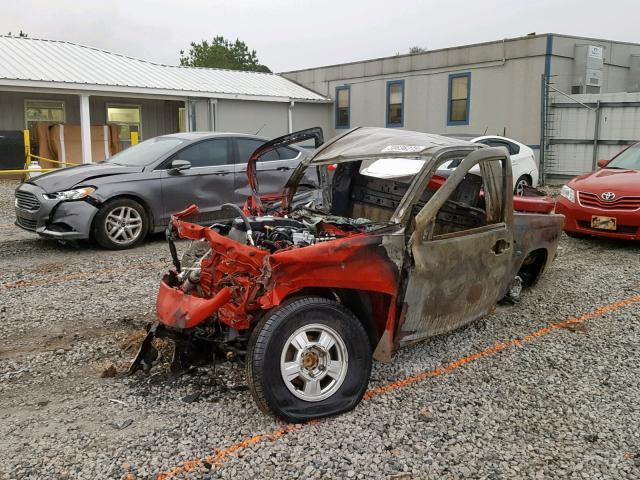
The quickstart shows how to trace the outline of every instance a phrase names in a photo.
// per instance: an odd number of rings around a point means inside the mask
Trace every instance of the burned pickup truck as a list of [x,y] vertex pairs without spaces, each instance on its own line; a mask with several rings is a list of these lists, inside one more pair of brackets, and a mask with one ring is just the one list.
[[[196,206],[173,216],[168,235],[175,266],[162,280],[157,300],[158,322],[152,325],[130,370],[148,367],[155,354],[151,340],[156,336],[172,338],[175,344],[173,368],[224,358],[244,362],[250,391],[260,408],[285,420],[297,422],[347,411],[357,406],[367,387],[373,358],[389,362],[396,349],[457,328],[490,313],[498,301],[534,284],[554,258],[564,217],[549,213],[515,213],[508,151],[445,137],[402,130],[360,127],[322,144],[322,130],[315,128],[284,136],[262,145],[251,157],[247,169],[253,196],[242,211],[237,208],[236,218],[205,227],[186,220],[196,212]],[[282,194],[259,196],[255,161],[274,148],[314,138],[317,148],[292,174]],[[306,169],[317,168],[321,189],[314,203],[292,207],[292,200]],[[447,180],[434,175],[440,163],[461,158],[460,166]],[[547,212],[545,198],[519,200],[529,212]],[[174,239],[192,239],[191,245],[180,261]],[[479,164],[480,175],[468,171]]]

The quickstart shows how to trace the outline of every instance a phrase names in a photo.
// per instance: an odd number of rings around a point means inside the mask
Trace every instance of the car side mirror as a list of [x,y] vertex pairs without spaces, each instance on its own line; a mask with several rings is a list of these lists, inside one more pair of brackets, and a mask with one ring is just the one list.
[[610,160],[602,159],[597,161],[597,164],[599,168],[604,168],[609,164]]
[[175,159],[171,162],[170,167],[170,169],[168,173],[174,175],[179,173],[180,171],[189,169],[191,168],[191,164],[189,161],[177,159]]

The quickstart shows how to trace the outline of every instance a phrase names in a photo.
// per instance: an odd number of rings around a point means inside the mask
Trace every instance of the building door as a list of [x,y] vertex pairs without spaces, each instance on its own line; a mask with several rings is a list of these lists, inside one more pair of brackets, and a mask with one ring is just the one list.
[[107,123],[118,125],[119,139],[122,148],[128,148],[131,144],[131,133],[134,132],[138,133],[138,140],[142,141],[141,122],[141,109],[139,105],[111,104],[107,104]]

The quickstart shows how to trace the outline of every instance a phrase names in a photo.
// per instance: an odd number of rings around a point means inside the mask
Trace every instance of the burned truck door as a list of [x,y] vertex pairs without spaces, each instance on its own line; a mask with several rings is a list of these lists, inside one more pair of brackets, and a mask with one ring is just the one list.
[[[511,171],[508,155],[499,147],[475,151],[466,157],[456,171],[425,205],[415,218],[415,229],[410,241],[413,264],[409,271],[404,300],[406,315],[398,337],[400,345],[409,343],[452,330],[487,314],[501,297],[509,284],[513,253]],[[471,167],[480,162],[481,178],[468,172]],[[476,193],[472,196],[468,195],[470,190]]]

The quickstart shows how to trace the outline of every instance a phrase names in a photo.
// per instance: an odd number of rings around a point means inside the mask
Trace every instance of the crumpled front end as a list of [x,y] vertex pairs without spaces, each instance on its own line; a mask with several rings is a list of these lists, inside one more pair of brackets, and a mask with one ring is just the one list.
[[230,287],[224,287],[211,298],[202,298],[183,292],[181,289],[171,285],[176,283],[175,275],[170,274],[165,276],[161,282],[156,304],[158,320],[163,324],[170,327],[185,329],[191,328],[201,323],[206,319],[217,312],[220,308],[230,300],[232,291]]
[[182,265],[175,256],[176,271],[172,271],[162,279],[156,303],[158,320],[165,326],[181,329],[190,329],[200,325],[214,315],[223,323],[237,330],[249,328],[251,317],[250,312],[258,308],[253,302],[258,289],[256,279],[261,276],[263,263],[266,253],[255,247],[243,244],[217,233],[214,229],[187,222],[181,219],[194,213],[192,208],[173,216],[168,240],[172,243],[177,238],[192,240],[196,246],[191,265]]
[[[167,236],[175,268],[162,278],[157,297],[157,325],[149,330],[149,336],[169,336],[191,358],[204,351],[230,359],[244,357],[251,328],[262,314],[298,292],[307,289],[324,289],[329,292],[361,290],[388,306],[396,294],[399,270],[397,255],[390,255],[389,240],[394,238],[401,242],[403,238],[398,225],[381,225],[359,219],[354,220],[305,210],[297,210],[287,217],[248,217],[243,214],[231,221],[206,227],[185,221],[198,211],[194,207],[173,216]],[[374,330],[381,333],[387,325],[386,308],[381,308],[376,317]],[[193,241],[180,260],[175,241],[179,238]],[[132,371],[145,365],[141,360],[145,355],[140,352],[132,366]]]

